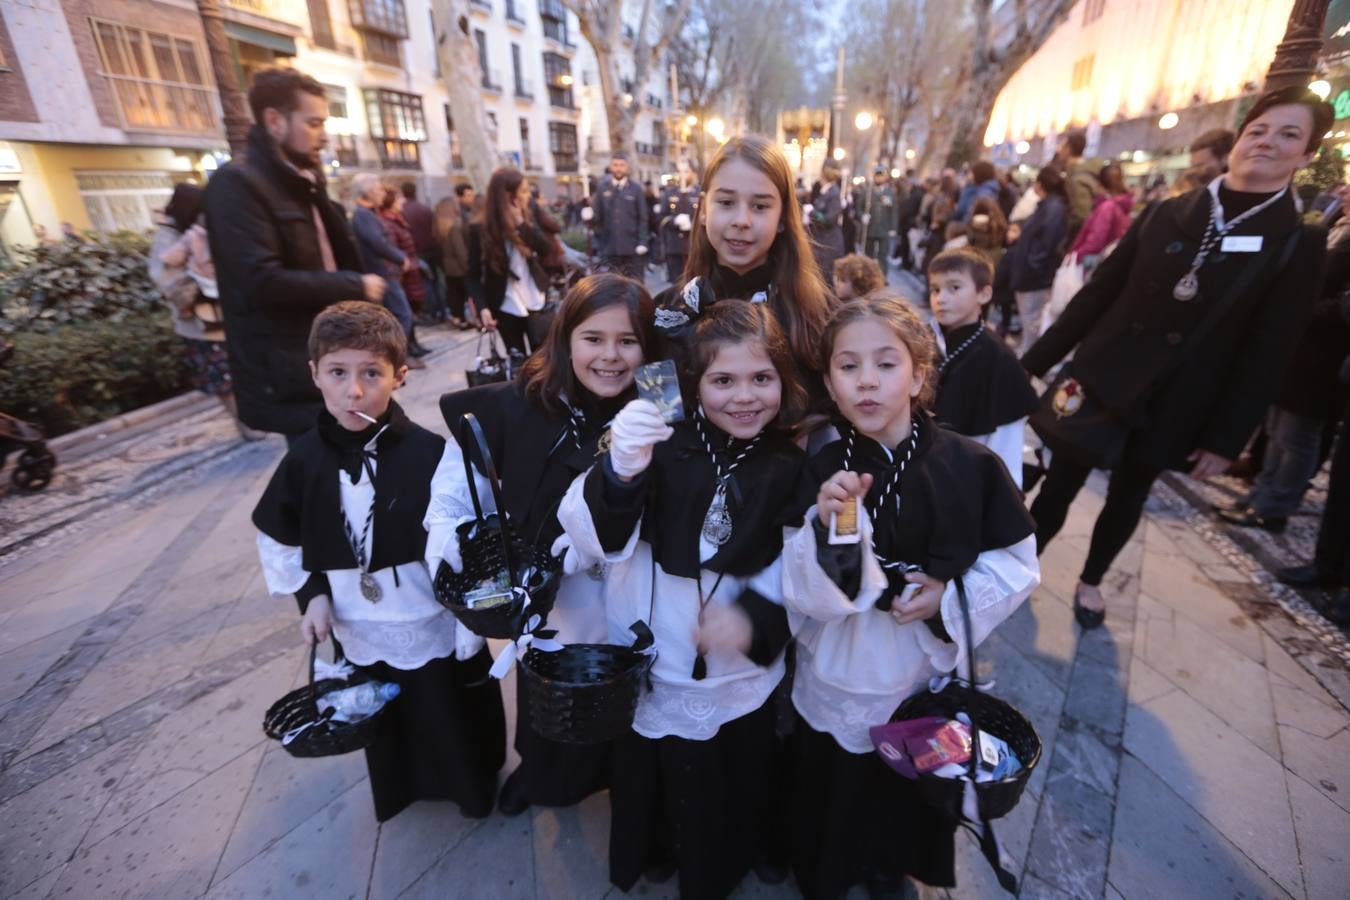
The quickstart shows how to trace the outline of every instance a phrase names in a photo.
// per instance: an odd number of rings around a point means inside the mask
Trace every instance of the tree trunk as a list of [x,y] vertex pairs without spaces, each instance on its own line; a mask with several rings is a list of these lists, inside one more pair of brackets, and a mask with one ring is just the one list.
[[197,0],[197,5],[203,28],[212,69],[221,103],[226,139],[232,155],[242,155],[247,143],[247,134],[252,123],[244,94],[240,90],[218,0]]
[[954,127],[946,158],[946,166],[955,167],[978,158],[983,151],[983,141],[993,107],[999,94],[1019,68],[1041,47],[1053,32],[1068,16],[1077,0],[1048,0],[1041,4],[1040,14],[1034,23],[1027,21],[1027,0],[1016,0],[1018,21],[1015,35],[1005,49],[991,46],[991,12],[994,0],[975,0],[975,37],[968,76],[961,94],[952,108]]
[[472,185],[480,193],[485,193],[498,160],[497,149],[488,134],[486,109],[479,88],[483,78],[476,47],[469,33],[467,0],[432,0],[434,40],[442,78],[447,90],[452,117],[462,159]]

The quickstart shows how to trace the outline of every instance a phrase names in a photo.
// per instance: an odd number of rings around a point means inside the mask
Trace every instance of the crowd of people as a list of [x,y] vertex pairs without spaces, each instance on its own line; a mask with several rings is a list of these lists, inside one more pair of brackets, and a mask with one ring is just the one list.
[[[922,182],[881,171],[847,196],[834,166],[807,192],[771,139],[730,137],[700,174],[687,165],[659,196],[634,183],[620,154],[586,205],[549,214],[517,169],[497,169],[480,199],[467,185],[431,208],[369,176],[355,179],[352,215],[328,197],[319,161],[326,104],[323,86],[294,70],[265,70],[254,79],[249,154],[220,168],[202,195],[174,195],[155,252],[182,322],[202,296],[222,310],[221,328],[180,330],[203,380],[249,429],[284,434],[289,447],[252,516],[268,590],[297,598],[305,641],[335,640],[348,662],[401,689],[366,756],[377,818],[387,820],[418,799],[452,800],[470,817],[573,804],[607,788],[610,804],[609,874],[617,888],[676,878],[681,897],[726,897],[751,870],[770,884],[792,878],[804,897],[841,898],[856,884],[885,897],[911,886],[953,886],[956,820],[874,754],[869,732],[936,679],[962,674],[973,650],[1038,587],[1039,559],[1094,467],[1111,475],[1072,602],[1081,628],[1099,627],[1110,610],[1102,580],[1137,525],[1153,482],[1167,469],[1205,478],[1230,470],[1264,421],[1264,454],[1250,494],[1222,515],[1239,527],[1279,528],[1328,451],[1325,439],[1345,412],[1350,226],[1331,203],[1332,237],[1308,219],[1291,181],[1317,150],[1333,112],[1306,89],[1263,94],[1234,134],[1199,141],[1189,190],[1136,197],[1117,166],[1088,164],[1082,134],[1071,134],[1025,193],[987,161]],[[477,530],[491,513],[560,563],[561,579],[526,639],[628,645],[638,622],[653,632],[655,658],[628,734],[586,745],[550,740],[532,729],[524,691],[518,689],[515,742],[521,761],[498,791],[507,733],[498,674],[485,642],[437,601],[437,572],[465,572]],[[459,446],[410,420],[393,397],[418,359],[418,323],[446,319],[495,331],[526,359],[514,379],[443,393],[439,407],[451,436],[471,412],[494,460],[503,509],[478,510],[490,487]],[[1346,615],[1350,440],[1338,441],[1317,559],[1282,574],[1294,583],[1333,587],[1328,614]],[[570,222],[591,228],[600,273],[556,281],[567,260],[557,233]],[[678,375],[682,417],[638,391],[637,369],[669,359]],[[893,261],[922,277],[928,296],[916,304],[886,287]],[[658,257],[672,283],[652,297],[642,278]],[[1032,430],[1043,445],[1040,467],[1023,465]]]

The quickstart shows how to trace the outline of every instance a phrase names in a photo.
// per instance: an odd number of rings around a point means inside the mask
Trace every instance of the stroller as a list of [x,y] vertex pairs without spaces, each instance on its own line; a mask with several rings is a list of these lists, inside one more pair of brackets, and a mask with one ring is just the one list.
[[[49,484],[56,465],[56,457],[46,446],[42,431],[32,424],[0,412],[0,469],[4,465],[10,453],[22,449],[12,476],[13,485],[24,491],[39,491]],[[0,339],[0,366],[13,354],[13,344]]]

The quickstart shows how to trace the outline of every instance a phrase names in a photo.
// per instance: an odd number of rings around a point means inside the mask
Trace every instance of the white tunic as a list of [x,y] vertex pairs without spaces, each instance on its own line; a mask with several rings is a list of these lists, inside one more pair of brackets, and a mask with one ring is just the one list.
[[[456,651],[456,640],[472,634],[459,626],[451,614],[435,600],[429,570],[421,561],[397,565],[397,584],[392,566],[371,573],[382,593],[377,604],[366,600],[359,588],[360,571],[357,567],[327,571],[334,619],[334,631],[349,661],[362,666],[382,662],[404,671],[420,668],[432,659],[448,657]],[[281,543],[259,531],[257,544],[266,583],[271,594],[294,594],[308,580],[310,573],[304,569],[302,548]],[[376,489],[363,466],[355,483],[347,472],[339,470],[341,510],[359,538]],[[365,558],[370,560],[375,538],[373,522],[364,544]],[[459,658],[466,659],[474,653],[461,651]],[[369,459],[373,472],[379,460]]]
[[[588,569],[599,560],[585,559],[574,548],[569,550],[565,568],[546,626],[559,632],[556,638],[560,643],[596,643],[606,641],[607,627],[604,612],[604,582],[589,576]],[[424,523],[428,531],[426,558],[428,568],[434,573],[439,566],[448,543],[455,538],[455,530],[459,525],[473,520],[475,515],[460,448],[453,436],[447,439],[445,450],[432,479],[431,498]],[[497,512],[488,480],[474,468],[475,486],[485,513]],[[630,633],[621,643],[630,644],[633,637]]]
[[[671,736],[703,741],[715,736],[721,726],[762,707],[786,671],[782,654],[768,667],[760,667],[742,653],[734,651],[711,652],[705,656],[707,675],[702,681],[691,677],[697,654],[699,588],[693,579],[671,575],[652,559],[651,546],[639,539],[640,521],[623,549],[607,555],[600,544],[590,510],[583,497],[585,473],[574,481],[560,505],[559,517],[569,541],[587,559],[602,559],[610,567],[604,597],[610,642],[625,644],[633,642],[629,625],[638,620],[647,621],[654,635],[657,657],[651,672],[652,690],[641,693],[633,727],[638,734],[653,739]],[[781,563],[777,562],[752,578],[724,575],[713,593],[719,574],[705,569],[700,572],[703,594],[710,605],[730,606],[747,586],[773,602],[782,604]],[[700,540],[700,560],[708,560],[718,548]]]
[[[831,734],[842,748],[855,753],[872,752],[868,728],[886,722],[903,700],[927,685],[931,677],[955,672],[966,677],[967,641],[954,581],[948,582],[940,606],[943,624],[956,643],[941,642],[921,620],[899,626],[889,612],[876,609],[874,604],[888,585],[870,546],[871,525],[865,512],[862,517],[862,582],[857,597],[851,600],[819,567],[814,528],[800,528],[786,541],[783,557],[784,600],[798,648],[793,690],[793,705],[813,729]],[[1033,535],[1009,547],[982,552],[963,575],[976,647],[1031,594],[1040,581]],[[817,514],[814,506],[807,514],[808,523]]]

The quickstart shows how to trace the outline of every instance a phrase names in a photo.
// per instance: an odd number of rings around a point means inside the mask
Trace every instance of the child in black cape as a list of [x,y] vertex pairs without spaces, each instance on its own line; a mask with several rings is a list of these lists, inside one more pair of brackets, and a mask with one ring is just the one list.
[[[608,273],[581,279],[565,298],[543,345],[526,363],[516,380],[445,394],[439,403],[449,429],[455,434],[462,414],[473,413],[482,427],[501,481],[506,513],[520,534],[558,555],[566,552],[565,571],[546,624],[562,643],[601,642],[607,636],[603,611],[603,562],[594,559],[583,562],[562,537],[556,510],[571,481],[595,462],[598,440],[619,408],[634,396],[635,370],[653,356],[659,337],[652,323],[653,301],[638,282]],[[523,691],[518,689],[515,745],[522,762],[504,784],[498,804],[503,813],[514,816],[531,805],[568,806],[609,785],[609,745],[571,745],[542,738],[531,729]],[[459,445],[452,436],[435,475],[427,517],[429,562],[434,568],[444,557],[456,571],[460,568],[458,526],[474,518]],[[479,474],[479,497],[489,511],[493,507],[490,490]]]
[[993,272],[985,256],[968,247],[941,252],[928,266],[928,274],[932,325],[939,350],[933,411],[939,424],[989,447],[1002,459],[1015,484],[1022,487],[1023,443],[1026,420],[1037,407],[1038,399],[1013,351],[984,324],[984,312],[991,299]]
[[[1032,522],[1002,464],[987,448],[937,425],[925,410],[936,351],[928,328],[902,300],[876,293],[844,305],[832,319],[823,343],[826,383],[845,422],[841,439],[821,449],[809,463],[819,489],[816,505],[784,547],[784,593],[796,639],[797,661],[792,700],[801,718],[791,741],[791,850],[798,886],[807,898],[839,898],[857,883],[877,892],[896,890],[905,874],[932,885],[953,886],[954,831],[957,825],[924,804],[913,784],[888,767],[873,751],[868,728],[886,723],[903,700],[928,686],[931,677],[965,671],[967,646],[954,579],[962,578],[969,600],[974,641],[977,645],[1030,594],[1039,581]],[[829,518],[863,496],[859,544],[829,545]]]
[[785,338],[764,306],[724,300],[701,317],[693,333],[691,383],[697,383],[698,411],[673,427],[666,425],[655,405],[642,399],[628,404],[614,420],[609,450],[589,473],[571,486],[558,514],[569,538],[589,557],[604,555],[611,565],[605,597],[612,640],[628,643],[629,626],[638,619],[650,623],[657,653],[648,690],[641,694],[631,735],[617,743],[611,796],[610,881],[627,892],[644,872],[655,881],[677,871],[681,898],[721,898],[730,893],[753,864],[768,879],[782,849],[774,843],[780,749],[771,697],[784,675],[787,620],[781,601],[780,557],[784,524],[800,518],[812,488],[802,480],[804,456],[776,422],[795,420],[806,403]]
[[486,678],[491,658],[434,598],[431,577],[423,557],[426,537],[421,521],[444,440],[410,421],[390,396],[406,377],[406,341],[399,322],[381,306],[353,301],[332,305],[316,316],[309,338],[310,369],[326,403],[315,428],[299,437],[279,465],[253,513],[264,576],[272,594],[294,594],[303,613],[302,632],[308,641],[322,641],[331,633],[346,659],[379,681],[397,683],[401,689],[382,717],[378,735],[366,754],[377,819],[384,822],[418,799],[455,800],[466,817],[485,817],[491,812],[498,772],[505,759],[505,721],[499,686]]

